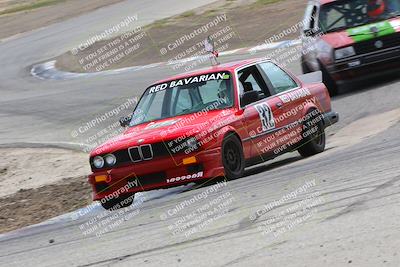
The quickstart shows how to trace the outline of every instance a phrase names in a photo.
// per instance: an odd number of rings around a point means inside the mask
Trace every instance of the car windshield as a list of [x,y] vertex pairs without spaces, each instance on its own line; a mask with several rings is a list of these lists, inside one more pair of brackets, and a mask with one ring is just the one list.
[[154,85],[148,88],[143,95],[134,111],[130,126],[134,126],[140,124],[182,115],[189,114],[201,111],[207,111],[227,108],[233,106],[233,90],[231,74],[227,72],[218,72],[189,77],[164,83]]
[[348,29],[366,24],[389,19],[400,15],[400,0],[344,0],[340,1],[335,1],[331,3],[323,5],[321,8],[319,18],[320,29],[325,33]]

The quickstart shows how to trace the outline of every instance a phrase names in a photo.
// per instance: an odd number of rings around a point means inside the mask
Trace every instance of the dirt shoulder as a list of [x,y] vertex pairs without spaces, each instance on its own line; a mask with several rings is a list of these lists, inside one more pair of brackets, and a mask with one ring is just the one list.
[[71,212],[86,206],[91,203],[91,190],[86,180],[86,176],[81,176],[63,180],[55,184],[47,185],[34,189],[21,190],[11,196],[0,198],[0,233],[3,233],[41,222],[66,213]]
[[[123,1],[124,0],[93,0],[89,1],[75,0],[57,0],[53,1],[45,0],[5,0],[0,1],[0,40],[18,34],[26,32],[52,24],[73,17],[95,10],[99,8]],[[18,13],[14,11],[19,10]],[[2,15],[2,13],[7,13]]]
[[[202,42],[207,36],[211,35],[219,52],[240,48],[259,45],[285,30],[299,23],[302,18],[306,2],[294,0],[261,0],[257,1],[245,0],[234,1],[222,0],[198,10],[191,11],[166,19],[159,21],[147,26],[108,40],[99,41],[90,46],[84,46],[72,52],[70,51],[56,58],[58,69],[75,72],[93,72],[140,65],[158,62],[166,62],[204,54]],[[299,33],[298,29],[271,41],[279,41],[298,38]]]
[[25,190],[33,188],[38,188],[44,185],[57,183],[63,180],[86,175],[90,173],[89,160],[89,156],[84,153],[64,149],[48,148],[1,148],[0,153],[8,156],[0,158],[0,198],[17,193],[20,189]]
[[15,229],[44,221],[51,218],[77,209],[85,206],[91,203],[91,189],[87,181],[87,175],[90,171],[87,154],[63,149],[45,148],[8,148],[6,149],[0,149],[0,153],[8,156],[0,158],[0,233],[10,231]]

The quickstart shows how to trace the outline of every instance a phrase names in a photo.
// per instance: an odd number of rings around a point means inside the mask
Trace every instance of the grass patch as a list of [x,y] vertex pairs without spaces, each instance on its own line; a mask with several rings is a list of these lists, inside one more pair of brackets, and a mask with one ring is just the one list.
[[203,15],[206,17],[209,17],[214,16],[219,12],[221,11],[217,9],[211,9],[206,11],[205,11]]
[[155,28],[159,28],[167,26],[169,22],[170,18],[167,18],[163,19],[157,20],[152,23],[151,24],[146,26],[145,28],[148,29]]
[[156,28],[161,28],[167,26],[172,23],[173,23],[177,20],[191,17],[196,15],[197,14],[193,11],[187,11],[175,17],[171,17],[158,20],[155,21],[149,25],[148,24],[145,28],[147,29]]
[[0,11],[0,16],[2,15],[15,13],[24,11],[28,11],[39,8],[56,4],[62,2],[66,1],[64,0],[40,0],[30,3],[23,4]]
[[195,12],[193,11],[187,11],[185,12],[180,15],[179,16],[179,17],[184,18],[191,17],[195,15]]
[[256,4],[261,5],[267,5],[275,3],[282,1],[283,0],[257,0],[256,3]]

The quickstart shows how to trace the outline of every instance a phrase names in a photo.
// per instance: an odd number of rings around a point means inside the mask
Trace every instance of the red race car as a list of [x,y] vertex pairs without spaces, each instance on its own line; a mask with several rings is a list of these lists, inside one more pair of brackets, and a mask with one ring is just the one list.
[[323,79],[331,94],[334,95],[338,93],[338,86],[351,81],[356,81],[391,72],[400,72],[400,0],[310,0],[305,13],[305,19],[304,34],[302,35],[303,47],[302,67],[304,73],[320,70],[323,72]]
[[199,184],[207,179],[224,176],[228,179],[235,179],[242,176],[246,167],[271,159],[286,152],[297,150],[305,157],[322,152],[325,147],[325,128],[338,121],[338,114],[332,110],[328,92],[322,81],[321,71],[297,77],[269,60],[261,59],[253,59],[223,64],[158,82],[146,89],[131,117],[121,119],[121,125],[126,128],[124,133],[98,147],[91,152],[90,163],[93,172],[88,179],[94,190],[94,200],[100,200],[105,209],[115,209],[128,206],[133,202],[135,192],[178,186],[194,182]]

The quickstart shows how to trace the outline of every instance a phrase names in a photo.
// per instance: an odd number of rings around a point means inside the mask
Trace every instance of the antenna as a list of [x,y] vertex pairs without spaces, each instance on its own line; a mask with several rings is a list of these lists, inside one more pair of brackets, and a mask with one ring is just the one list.
[[206,52],[207,52],[211,53],[210,57],[211,65],[214,66],[218,65],[220,64],[217,59],[219,55],[218,51],[215,50],[215,46],[214,42],[211,37],[212,36],[209,36],[205,39],[204,44],[205,48]]

